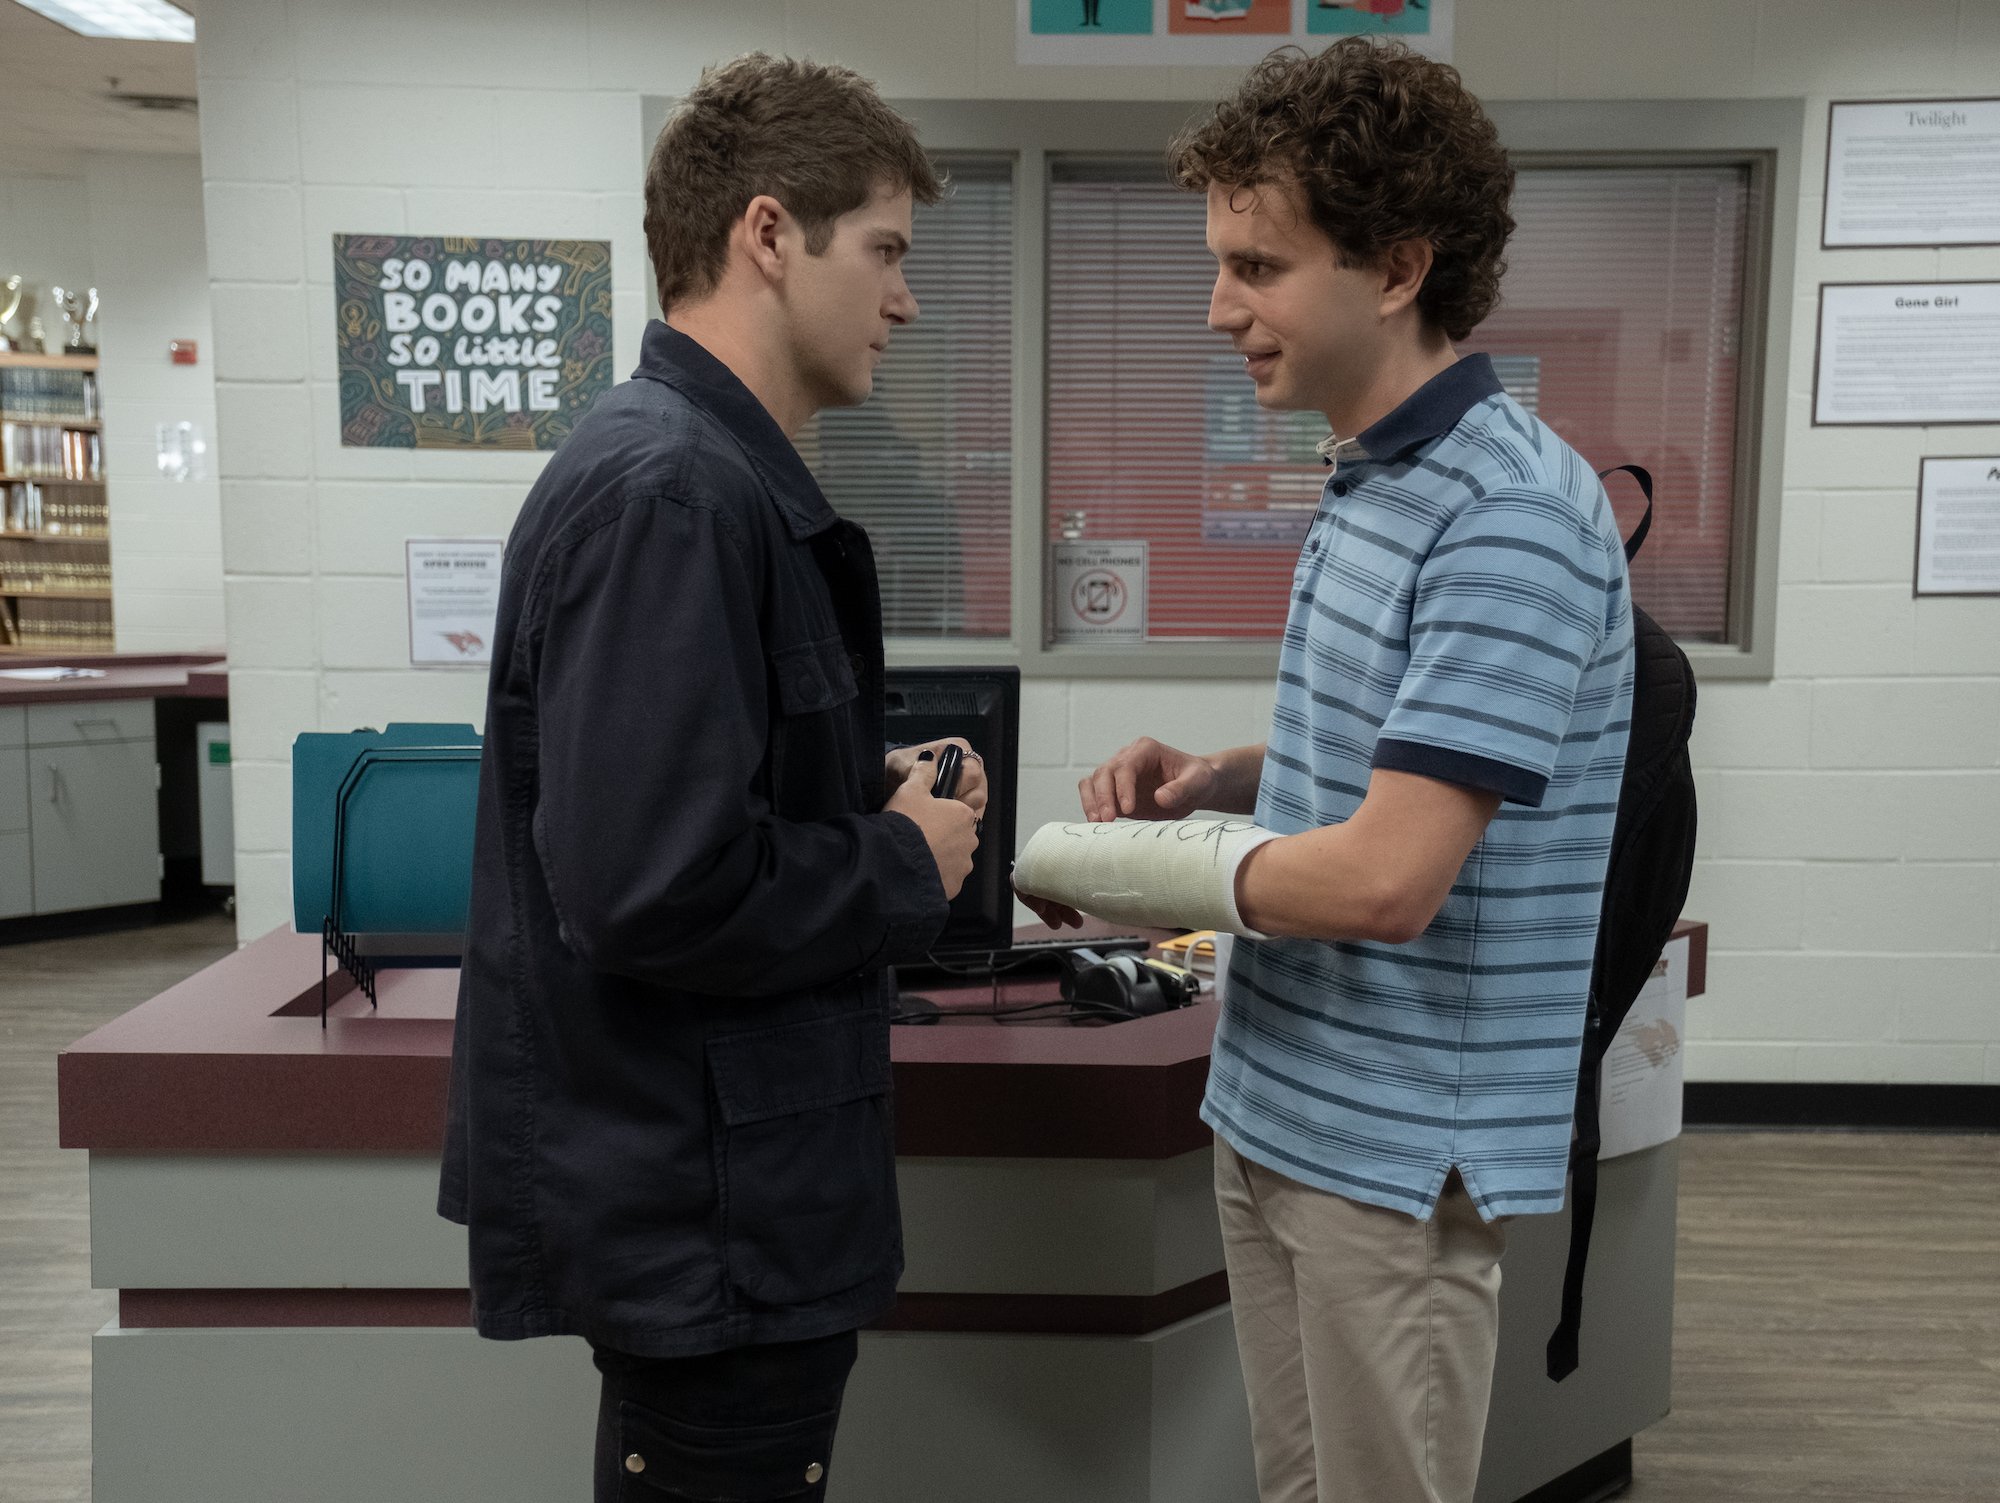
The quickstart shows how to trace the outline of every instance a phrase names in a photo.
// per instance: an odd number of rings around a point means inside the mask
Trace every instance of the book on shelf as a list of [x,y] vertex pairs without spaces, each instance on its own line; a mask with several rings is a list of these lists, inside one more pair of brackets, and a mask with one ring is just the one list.
[[0,368],[0,414],[8,418],[59,422],[63,420],[94,421],[99,417],[97,376],[90,372],[30,368]]
[[0,421],[0,472],[12,477],[95,482],[102,478],[102,436],[99,432],[68,429],[49,425],[15,421]]
[[16,650],[38,652],[86,651],[109,652],[115,645],[112,605],[108,600],[41,598],[0,599],[0,645]]
[[115,651],[109,548],[109,521],[97,374],[91,369],[26,360],[16,363],[0,355],[0,653]]
[[29,533],[52,539],[73,540],[108,540],[108,507],[101,492],[84,492],[60,485],[52,494],[36,481],[17,481],[0,486],[0,532]]

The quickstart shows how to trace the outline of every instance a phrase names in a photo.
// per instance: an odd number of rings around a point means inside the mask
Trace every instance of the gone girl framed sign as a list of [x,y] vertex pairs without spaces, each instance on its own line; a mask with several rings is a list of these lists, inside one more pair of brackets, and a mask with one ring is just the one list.
[[602,241],[394,235],[337,234],[333,237],[342,445],[359,447],[542,450],[557,448],[595,398],[611,384],[613,362],[610,245]]

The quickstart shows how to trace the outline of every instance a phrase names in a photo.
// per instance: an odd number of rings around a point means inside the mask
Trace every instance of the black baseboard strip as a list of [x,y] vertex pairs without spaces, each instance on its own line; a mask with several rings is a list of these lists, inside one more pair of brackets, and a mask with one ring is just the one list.
[[1684,1087],[1683,1120],[1690,1127],[1895,1130],[1967,1132],[2000,1132],[2000,1084],[1911,1084],[1695,1082]]
[[162,906],[157,903],[140,903],[103,908],[79,910],[38,916],[25,916],[0,920],[0,945],[33,942],[148,927],[163,921]]
[[1518,1499],[1515,1503],[1600,1503],[1625,1491],[1632,1483],[1632,1446],[1628,1438]]

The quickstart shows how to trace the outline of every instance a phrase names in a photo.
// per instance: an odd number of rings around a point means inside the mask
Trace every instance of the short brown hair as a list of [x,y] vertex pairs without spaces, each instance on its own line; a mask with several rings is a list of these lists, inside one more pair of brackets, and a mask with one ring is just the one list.
[[1181,133],[1169,151],[1175,183],[1191,190],[1297,184],[1313,222],[1332,239],[1344,265],[1373,266],[1390,246],[1405,240],[1429,241],[1435,259],[1417,300],[1422,314],[1451,339],[1464,338],[1497,304],[1505,244],[1515,225],[1508,208],[1515,176],[1492,121],[1452,67],[1423,57],[1402,44],[1353,36],[1312,55],[1292,46],[1275,51],[1252,69],[1236,93]]
[[881,186],[908,190],[924,205],[938,201],[943,186],[909,122],[883,103],[872,84],[847,68],[755,53],[707,69],[659,134],[646,173],[644,227],[663,312],[677,300],[696,299],[715,289],[722,273],[730,229],[754,197],[767,194],[777,199],[805,230],[808,253],[823,254],[832,238],[834,220],[865,205]]

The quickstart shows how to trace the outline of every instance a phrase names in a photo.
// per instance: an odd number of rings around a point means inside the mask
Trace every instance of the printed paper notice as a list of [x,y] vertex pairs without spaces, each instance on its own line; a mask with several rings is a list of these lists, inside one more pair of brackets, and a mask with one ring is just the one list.
[[2000,99],[1879,103],[1837,103],[1831,109],[1823,242],[1828,247],[2000,244]]
[[1053,602],[1055,609],[1055,641],[1060,644],[1140,643],[1146,640],[1148,548],[1146,541],[1096,543],[1060,542],[1052,545]]
[[2000,456],[1985,458],[1926,458],[1920,466],[1918,549],[1915,593],[1919,595],[2000,595]]
[[490,663],[502,572],[503,541],[495,539],[411,539],[405,544],[411,661],[413,666],[482,666]]
[[1979,424],[2000,422],[2000,283],[1877,284],[1822,285],[1813,421],[1817,425],[1884,425]]
[[1600,1159],[1609,1159],[1670,1141],[1682,1131],[1683,1049],[1691,940],[1684,936],[1670,941],[1603,1058],[1600,1094]]

